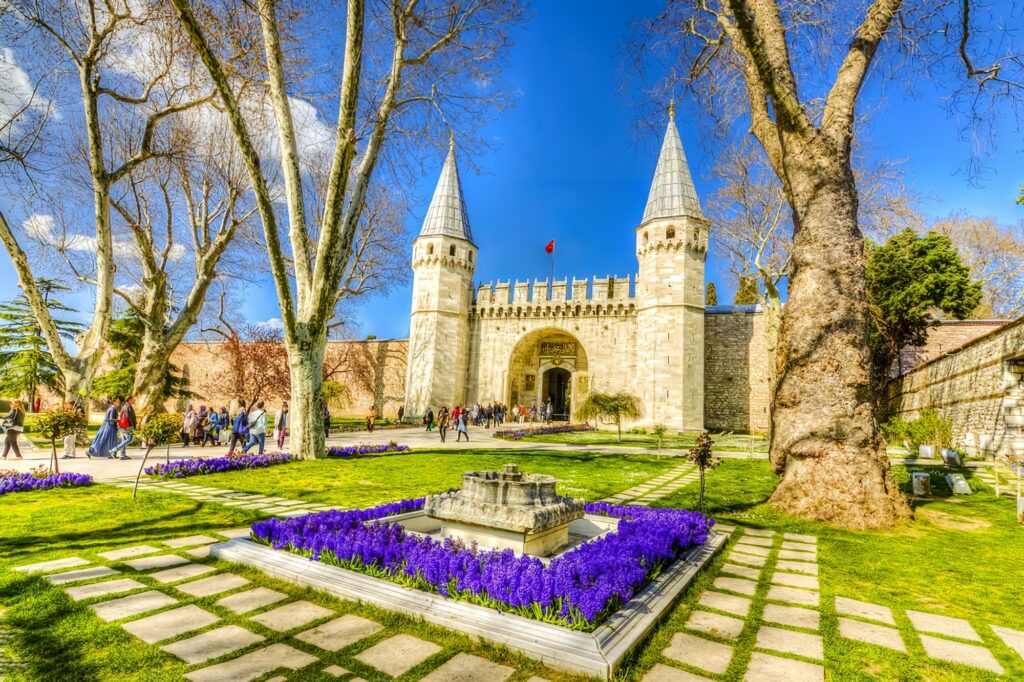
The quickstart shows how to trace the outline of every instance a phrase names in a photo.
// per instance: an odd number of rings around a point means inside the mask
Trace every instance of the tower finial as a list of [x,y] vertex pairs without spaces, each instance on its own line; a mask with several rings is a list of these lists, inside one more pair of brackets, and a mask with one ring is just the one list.
[[674,98],[670,98],[670,101],[668,109],[670,120],[674,122],[675,111]]
[[450,152],[454,150],[454,132],[451,130],[449,130],[449,150]]

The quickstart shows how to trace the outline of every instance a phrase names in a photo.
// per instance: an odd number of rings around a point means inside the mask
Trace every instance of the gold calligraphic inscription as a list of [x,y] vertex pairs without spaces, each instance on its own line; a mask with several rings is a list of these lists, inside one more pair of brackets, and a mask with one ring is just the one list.
[[540,356],[562,356],[575,357],[577,354],[577,343],[573,341],[565,341],[563,342],[542,342],[540,345]]

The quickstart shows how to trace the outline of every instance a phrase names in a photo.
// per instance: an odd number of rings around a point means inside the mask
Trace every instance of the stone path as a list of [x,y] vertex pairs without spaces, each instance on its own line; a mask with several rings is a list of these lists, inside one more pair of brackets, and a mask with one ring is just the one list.
[[697,480],[697,472],[696,467],[687,461],[654,478],[602,500],[616,504],[625,504],[646,506],[655,501],[671,494]]
[[[193,682],[244,681],[284,673],[271,679],[337,678],[357,682],[365,678],[398,677],[421,665],[427,670],[418,679],[440,682],[508,679],[517,670],[476,655],[455,652],[435,642],[389,629],[384,625],[352,613],[343,614],[298,597],[290,586],[283,591],[253,586],[249,579],[193,559],[208,557],[210,544],[248,535],[249,528],[238,528],[207,535],[195,535],[99,552],[97,562],[81,557],[71,557],[14,568],[24,573],[38,573],[106,621],[117,625],[146,645],[158,646],[190,667],[185,677]],[[0,660],[0,673],[15,663]],[[535,676],[528,682],[545,682]],[[0,628],[0,646],[5,634]]]
[[[252,493],[248,493],[187,483],[188,479],[178,480],[149,479],[140,481],[139,489],[144,490],[185,495],[198,501],[209,502],[225,506],[256,511],[261,514],[283,517],[298,516],[314,512],[345,508],[335,505],[330,505]],[[121,479],[117,479],[114,485],[120,487],[130,487],[134,485],[134,476]]]

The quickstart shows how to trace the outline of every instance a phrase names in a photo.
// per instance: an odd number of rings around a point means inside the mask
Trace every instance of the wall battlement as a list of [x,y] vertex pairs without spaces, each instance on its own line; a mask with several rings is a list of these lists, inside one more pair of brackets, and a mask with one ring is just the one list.
[[570,303],[583,304],[613,304],[631,302],[635,299],[636,276],[617,276],[596,277],[579,279],[572,277],[571,286],[568,278],[549,280],[500,281],[478,285],[474,295],[473,304],[478,308],[502,307],[506,306],[558,304]]

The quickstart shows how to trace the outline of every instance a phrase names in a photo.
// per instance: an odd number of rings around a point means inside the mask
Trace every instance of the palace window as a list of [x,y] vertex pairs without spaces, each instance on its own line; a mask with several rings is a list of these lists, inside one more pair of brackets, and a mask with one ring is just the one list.
[[666,238],[669,239],[674,239],[675,237],[675,228],[671,226],[667,228],[666,233]]
[[449,255],[453,257],[456,255],[456,246],[452,245],[449,250]]
[[643,236],[643,245],[647,245],[649,241],[649,236],[647,232],[645,232]]
[[428,244],[427,247],[427,255],[432,255],[434,251],[434,245],[432,244]]

